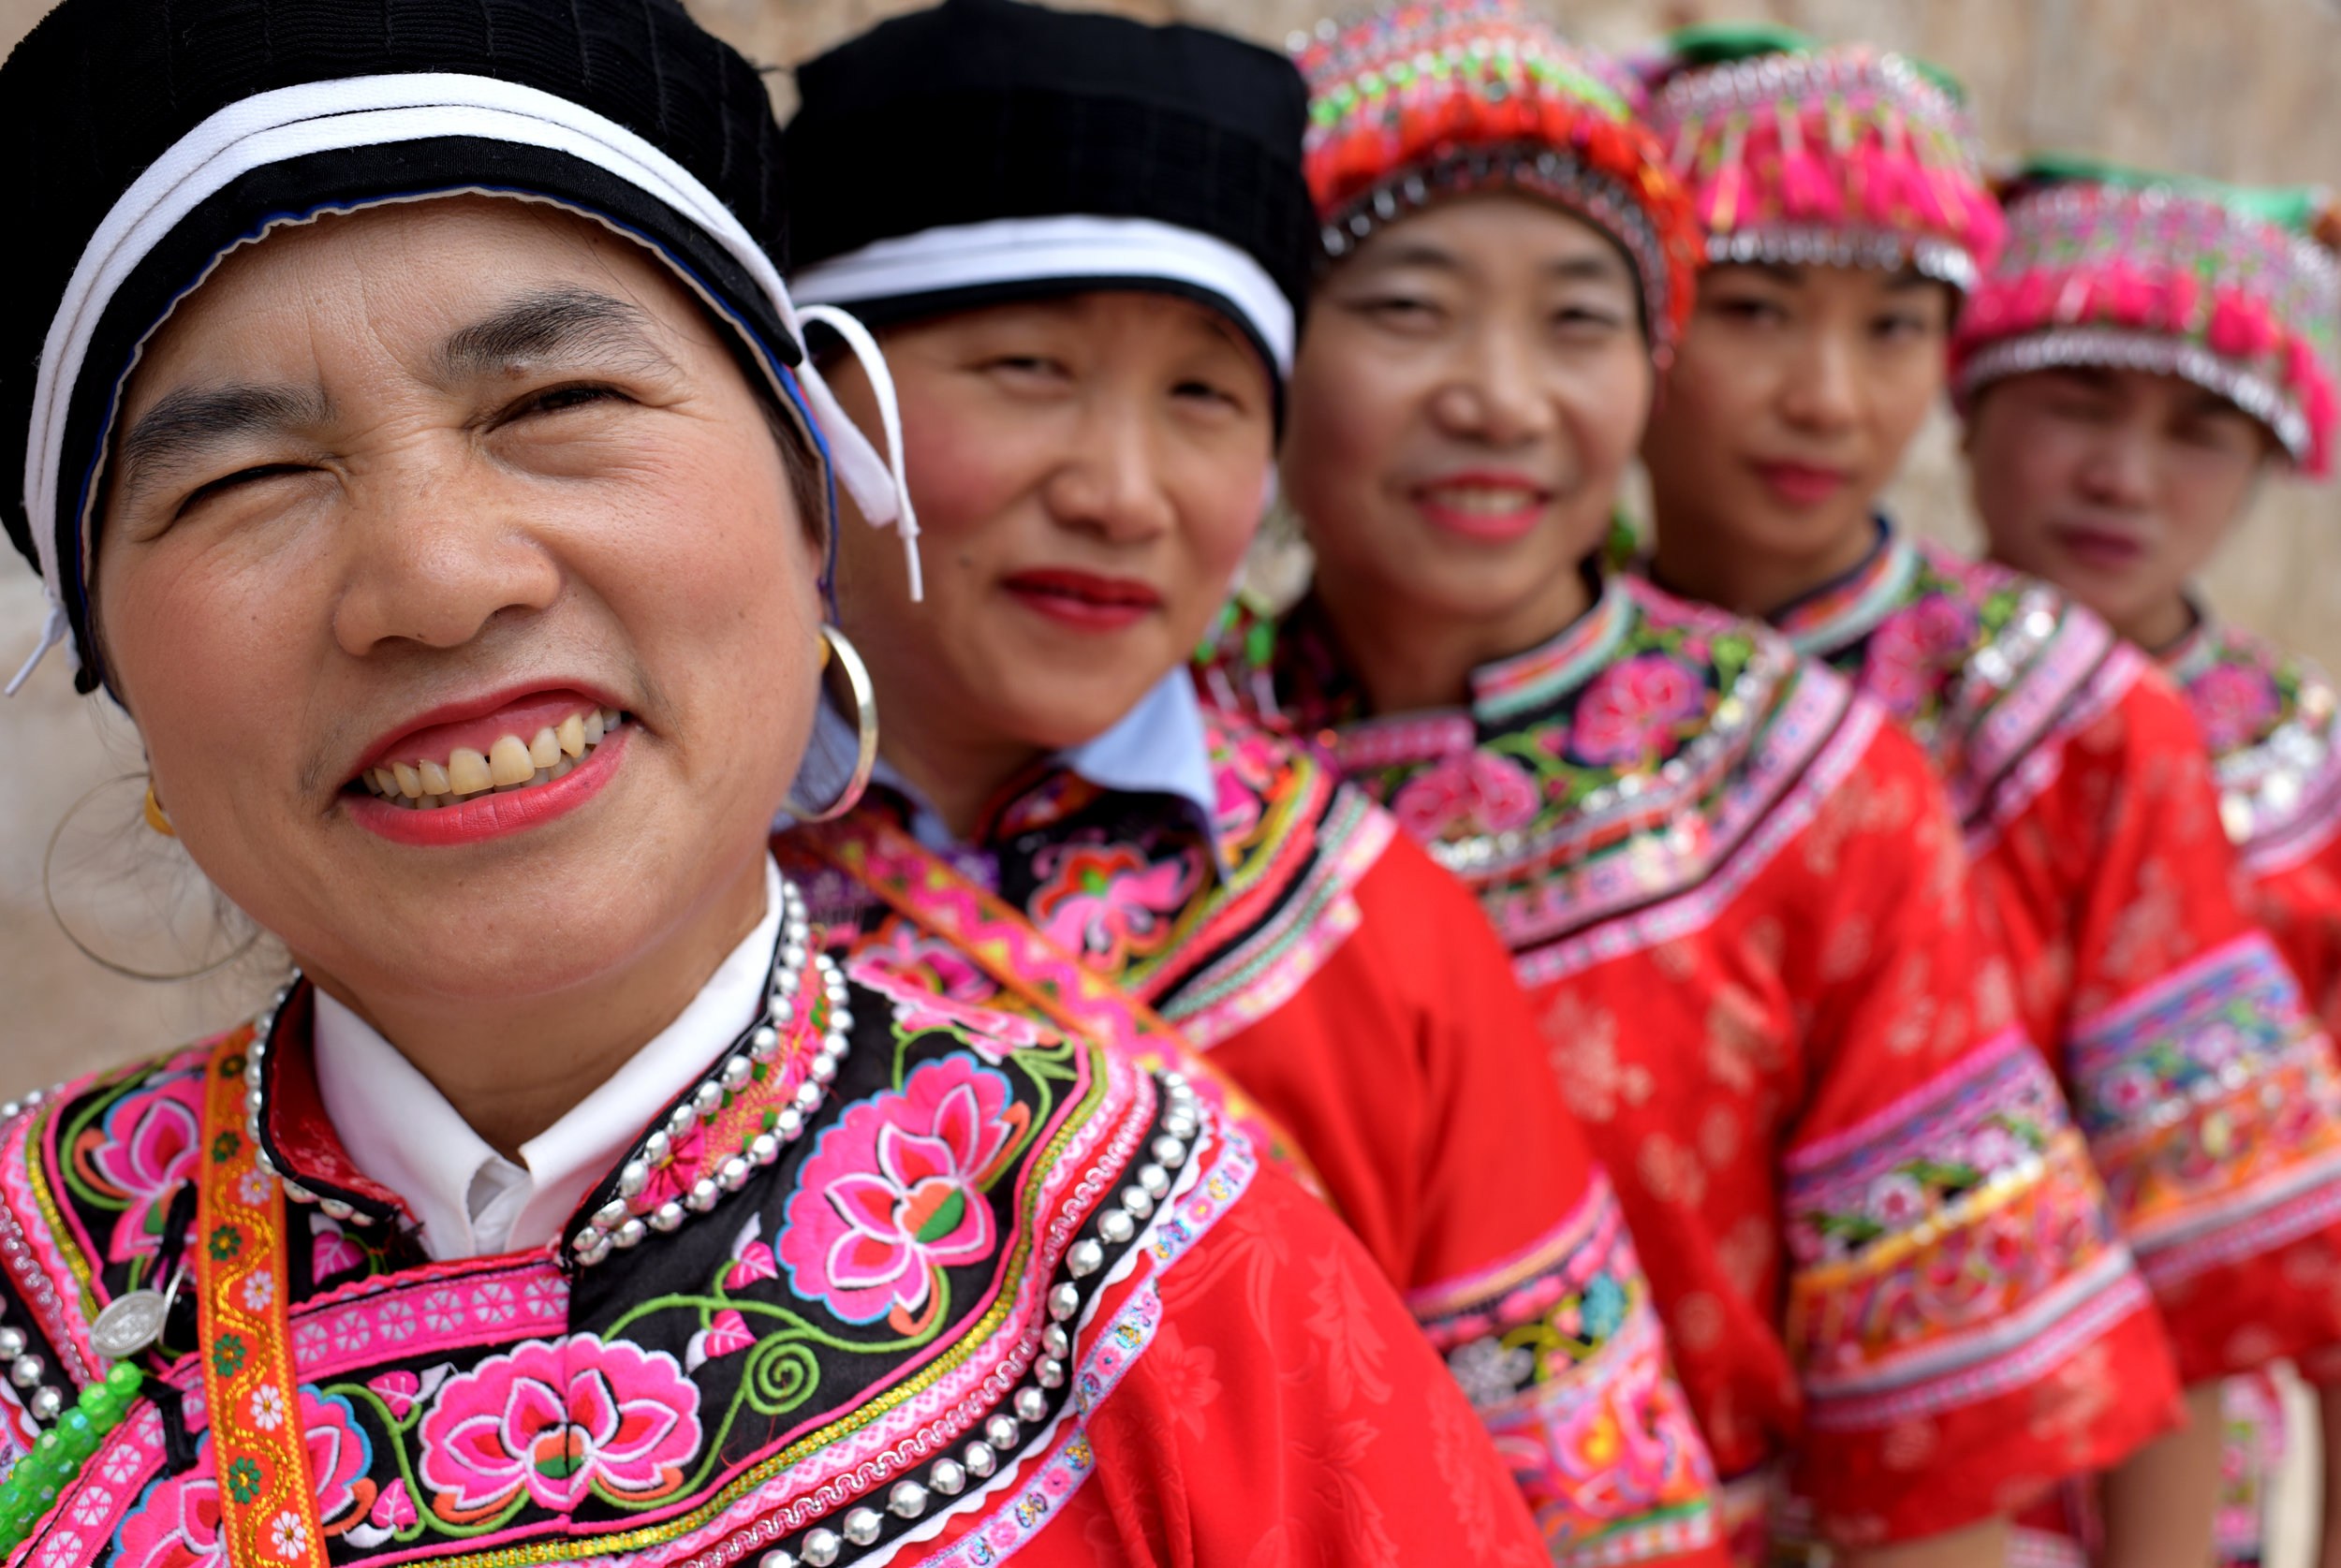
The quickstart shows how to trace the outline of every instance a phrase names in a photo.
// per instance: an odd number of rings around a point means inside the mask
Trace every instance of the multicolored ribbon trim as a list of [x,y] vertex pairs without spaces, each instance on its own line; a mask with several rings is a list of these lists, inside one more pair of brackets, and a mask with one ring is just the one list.
[[246,1049],[253,1036],[248,1028],[225,1035],[213,1050],[205,1084],[197,1234],[193,1245],[204,1391],[221,1515],[218,1536],[233,1568],[272,1564],[329,1568],[301,1422],[286,1297],[286,1199],[279,1180],[258,1168],[255,1147],[244,1127]]

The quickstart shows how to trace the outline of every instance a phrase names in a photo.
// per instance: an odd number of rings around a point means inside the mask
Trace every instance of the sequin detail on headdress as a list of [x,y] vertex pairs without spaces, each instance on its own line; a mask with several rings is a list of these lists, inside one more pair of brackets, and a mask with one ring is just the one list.
[[1515,189],[1548,199],[1593,223],[1619,243],[1635,264],[1654,353],[1664,359],[1687,316],[1700,248],[1686,193],[1667,167],[1663,147],[1634,116],[1635,83],[1622,66],[1562,37],[1515,0],[1437,0],[1400,5],[1347,23],[1324,22],[1288,40],[1312,92],[1304,166],[1328,256],[1342,257],[1381,226],[1449,197],[1493,188]]
[[2268,427],[2296,464],[2314,476],[2329,473],[2336,412],[2336,365],[2341,365],[2341,261],[2307,229],[2330,210],[2314,193],[2254,190],[2100,167],[2069,178],[2046,164],[2033,166],[2009,200],[2009,245],[1963,314],[1953,340],[1954,390],[1964,403],[1991,380],[2058,366],[2089,365],[2177,375],[2216,392]]
[[1934,74],[1905,56],[1859,44],[1824,47],[1779,29],[1707,29],[1678,33],[1655,66],[1647,120],[1669,150],[1671,167],[1690,184],[1710,262],[1772,262],[1897,269],[1907,265],[1963,290],[1970,289],[2001,246],[2004,221],[1982,177],[1974,129],[1956,94]]

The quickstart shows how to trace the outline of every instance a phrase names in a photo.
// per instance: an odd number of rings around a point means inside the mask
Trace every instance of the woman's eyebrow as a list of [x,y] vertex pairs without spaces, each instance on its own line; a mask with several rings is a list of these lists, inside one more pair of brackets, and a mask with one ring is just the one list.
[[439,370],[449,382],[508,374],[552,359],[640,372],[672,367],[671,359],[655,340],[648,314],[633,303],[578,286],[534,290],[511,300],[487,317],[452,333],[439,349]]
[[128,493],[213,448],[260,432],[276,432],[319,425],[331,416],[331,405],[322,388],[254,386],[178,388],[155,403],[121,439],[119,454],[123,489]]

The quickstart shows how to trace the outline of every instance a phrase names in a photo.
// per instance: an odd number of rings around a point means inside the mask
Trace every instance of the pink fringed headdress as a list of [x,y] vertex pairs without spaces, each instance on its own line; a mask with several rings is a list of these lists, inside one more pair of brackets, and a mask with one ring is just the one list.
[[2322,192],[2245,188],[2064,159],[2035,160],[2010,188],[2010,243],[1964,312],[1953,339],[1953,388],[1963,406],[1992,380],[2055,366],[2092,365],[2178,375],[2218,393],[2265,425],[2302,471],[2319,477],[2330,472],[2336,415],[2335,365],[2341,359],[2341,265],[2334,255],[2334,210]]
[[1669,149],[1671,165],[1690,184],[1710,262],[1774,262],[1897,269],[1907,265],[1964,291],[1970,289],[1999,249],[2003,227],[1999,210],[1984,181],[1973,131],[1954,83],[1903,56],[1859,44],[1823,47],[1786,30],[1762,26],[1721,25],[1683,30],[1648,67],[1651,94],[1646,118]]
[[1446,198],[1491,188],[1513,189],[1546,199],[1584,218],[1616,241],[1636,267],[1653,357],[1666,364],[1687,316],[1701,251],[1686,192],[1666,165],[1663,147],[1633,113],[1638,85],[1623,66],[1562,37],[1516,0],[1434,0],[1394,6],[1357,20],[1294,34],[1288,44],[1312,93],[1304,164],[1329,257],[1343,257],[1382,226]]

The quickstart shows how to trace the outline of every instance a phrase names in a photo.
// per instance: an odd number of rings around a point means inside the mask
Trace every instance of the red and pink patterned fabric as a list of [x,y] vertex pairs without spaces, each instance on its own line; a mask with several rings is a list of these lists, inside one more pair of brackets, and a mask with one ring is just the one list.
[[2293,973],[2249,910],[2196,717],[2149,661],[2051,587],[1890,532],[1857,571],[1777,618],[1794,641],[1873,690],[1925,745],[1947,786],[1974,863],[1975,894],[2014,976],[2016,1014],[2057,1065],[2124,1230],[2173,1337],[2181,1374],[2189,1384],[2341,1343],[2341,1083],[2329,1037],[2306,1011]]
[[1871,704],[1767,630],[1613,577],[1588,613],[1549,643],[1474,671],[1468,707],[1393,715],[1371,712],[1321,612],[1307,600],[1279,626],[1237,625],[1200,683],[1223,701],[1244,693],[1326,748],[1345,774],[1396,810],[1491,916],[1538,1011],[1544,1060],[1524,1068],[1556,1080],[1617,1183],[1689,1397],[1745,1523],[1745,1551],[1760,1549],[1770,1503],[1793,1482],[1811,1497],[1822,1532],[1849,1546],[1914,1539],[2014,1508],[2064,1476],[2108,1465],[2173,1419],[2169,1356],[2059,1090],[2022,1033],[2006,971],[1977,949],[1957,831],[1922,755]]
[[[1612,1190],[1543,1066],[1544,1045],[1505,958],[1467,896],[1375,806],[1305,753],[1239,722],[1208,725],[1217,806],[1211,834],[1170,799],[1104,790],[1053,764],[1008,789],[950,863],[1049,938],[1158,1010],[1288,1134],[1465,1389],[1528,1498],[1556,1559],[1600,1564],[1720,1555],[1713,1467],[1671,1370],[1649,1284]],[[966,985],[925,961],[926,936],[871,888],[809,865],[800,872],[816,913],[849,948],[848,972],[894,992],[875,972],[891,966],[909,987]],[[876,790],[861,811],[896,814],[907,805]],[[986,1006],[1011,1004],[980,983],[965,991]]]
[[[572,1244],[434,1264],[397,1199],[339,1185],[351,1170],[331,1126],[317,1114],[302,1000],[280,1021],[262,1078],[271,1147],[287,1153],[291,1221],[310,1242],[244,1285],[253,1311],[287,1310],[296,1393],[243,1413],[264,1429],[298,1422],[329,1552],[334,1563],[624,1561],[702,1568],[762,1560],[832,1563],[1181,1565],[1251,1561],[1256,1551],[1342,1563],[1542,1562],[1542,1543],[1478,1423],[1370,1261],[1330,1216],[1166,1079],[1136,1071],[1109,1050],[967,1007],[903,1019],[886,995],[850,989],[851,1047],[802,1139],[706,1206],[589,1266]],[[154,1209],[215,1152],[168,1132],[214,1058],[209,1046],[38,1095],[0,1121],[0,1320],[68,1397],[98,1370],[87,1314],[156,1279]],[[222,1461],[206,1414],[201,1360],[246,1354],[232,1334],[199,1347],[184,1312],[140,1360],[155,1381],[11,1555],[8,1568],[223,1568],[221,1491],[253,1485],[249,1457]],[[13,1383],[0,1388],[0,1473],[49,1426]],[[567,1244],[625,1179],[614,1167],[564,1232]],[[770,1079],[754,1077],[727,1100],[773,1108]],[[682,1100],[644,1106],[646,1124],[669,1125]],[[226,1238],[169,1238],[196,1253]]]

